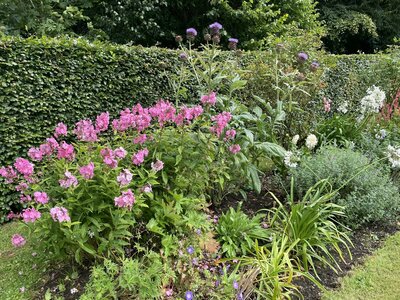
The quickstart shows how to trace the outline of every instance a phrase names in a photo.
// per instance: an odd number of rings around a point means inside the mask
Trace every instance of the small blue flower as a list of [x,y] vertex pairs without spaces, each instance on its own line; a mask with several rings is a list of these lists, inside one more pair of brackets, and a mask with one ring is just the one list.
[[194,249],[193,246],[189,246],[187,249],[187,251],[190,255],[194,253]]
[[187,291],[185,294],[185,300],[192,300],[194,296],[192,291]]
[[233,282],[233,285],[234,289],[237,289],[235,290],[239,289],[239,285],[237,281],[235,279]]

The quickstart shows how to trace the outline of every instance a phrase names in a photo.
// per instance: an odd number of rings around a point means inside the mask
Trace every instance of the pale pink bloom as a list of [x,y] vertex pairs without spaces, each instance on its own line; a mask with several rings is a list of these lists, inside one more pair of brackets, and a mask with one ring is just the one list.
[[[51,148],[53,150],[54,150],[58,149],[59,145],[59,144],[55,138],[51,137],[52,138],[47,138],[46,140],[48,144]],[[43,152],[45,152],[42,149],[40,150]]]
[[48,203],[49,199],[47,194],[45,192],[41,192],[37,191],[38,192],[34,192],[34,198],[37,203],[44,204]]
[[128,185],[132,180],[133,176],[131,172],[127,169],[124,169],[117,177],[117,182],[122,186]]
[[58,146],[58,151],[57,155],[58,159],[60,159],[64,158],[68,160],[73,160],[75,157],[74,149],[73,145],[71,145],[63,141],[59,147]]
[[132,160],[133,164],[137,165],[141,165],[144,161],[145,157],[147,157],[148,153],[149,153],[147,148],[144,149],[137,152],[139,153],[134,154],[132,158]]
[[151,184],[147,184],[141,188],[141,192],[148,193],[152,193],[152,188]]
[[236,131],[233,129],[228,130],[226,131],[224,140],[227,141],[235,138],[236,134]]
[[201,103],[204,105],[215,105],[216,101],[216,93],[214,92],[209,93],[211,94],[201,96]]
[[30,148],[28,152],[28,156],[33,160],[37,161],[41,161],[42,159],[43,153],[37,148],[32,148],[34,147]]
[[326,113],[330,112],[331,108],[331,100],[326,98],[325,96],[323,99],[324,104],[324,108],[325,112],[328,112]]
[[127,151],[122,147],[118,147],[120,148],[115,149],[113,153],[114,153],[115,157],[119,158],[120,159],[124,158],[127,154]]
[[6,179],[6,183],[12,183],[17,176],[17,174],[15,170],[14,170],[12,166],[6,166],[8,167],[4,167],[0,168],[0,176],[4,177]]
[[164,165],[164,164],[161,160],[157,160],[154,164],[154,162],[151,163],[151,167],[153,171],[157,172],[163,169]]
[[112,150],[108,148],[105,148],[100,151],[100,155],[103,157],[103,161],[105,164],[111,168],[116,168],[118,164],[117,159],[116,161],[114,153]]
[[166,289],[165,294],[166,297],[172,297],[173,293],[173,289],[169,288],[170,289]]
[[9,220],[19,218],[20,216],[20,214],[15,214],[15,213],[11,211],[11,213],[10,211],[7,215],[7,217]]
[[80,167],[79,171],[82,176],[86,179],[92,179],[94,175],[94,169],[95,167],[93,162],[88,163],[90,164]]
[[50,214],[54,221],[63,222],[70,222],[71,220],[69,214],[68,216],[68,211],[66,208],[62,207],[54,207],[50,209]]
[[61,123],[58,123],[55,129],[55,134],[53,135],[58,138],[60,136],[66,136],[67,134],[67,127],[64,123],[60,122]]
[[105,131],[108,129],[109,123],[109,113],[107,112],[105,112],[96,117],[96,124],[95,128],[96,132],[100,132]]
[[20,173],[27,176],[31,176],[33,174],[34,170],[34,165],[27,160],[23,158],[19,157],[18,159],[17,157],[15,164],[14,162],[14,166],[17,170]]
[[91,120],[80,120],[80,121],[76,123],[76,127],[74,131],[74,134],[76,134],[78,139],[82,141],[91,142],[93,142],[98,141],[97,134]]
[[156,103],[153,107],[149,108],[149,112],[151,117],[159,119],[158,120],[158,122],[161,127],[163,127],[164,123],[168,121],[174,121],[175,119],[175,114],[176,110],[172,103],[168,102],[170,101],[161,100]]
[[115,205],[118,207],[127,207],[130,209],[131,209],[135,201],[135,197],[131,189],[126,190],[128,191],[122,192],[122,195],[118,197],[115,197],[114,202],[115,200]]
[[20,201],[21,203],[30,202],[32,199],[30,195],[26,195],[22,194],[20,196]]
[[[44,143],[46,144],[41,144],[39,147],[41,154],[45,156],[48,156],[52,154],[53,150],[50,144],[48,143]],[[58,142],[57,145],[58,147]]]
[[18,191],[22,192],[28,189],[28,187],[29,187],[27,183],[23,182],[21,182],[15,187],[16,191]]
[[241,149],[240,145],[236,144],[233,145],[229,147],[229,151],[234,154],[238,153]]
[[190,124],[190,121],[196,118],[202,114],[203,112],[203,108],[199,105],[191,108],[185,107],[187,106],[182,106],[179,113],[175,118],[175,123],[178,125],[183,125],[185,120],[186,122],[186,124]]
[[34,222],[41,217],[41,213],[34,208],[30,208],[23,210],[22,215],[24,222]]
[[23,236],[18,234],[14,234],[11,239],[12,245],[16,247],[20,247],[24,245],[25,245],[26,241],[24,237]]
[[137,129],[139,132],[142,131],[150,126],[152,118],[149,112],[149,109],[145,108],[143,108],[140,104],[136,104],[132,109],[132,113],[134,114],[133,123],[134,123],[133,127]]
[[133,143],[136,144],[141,144],[145,143],[147,139],[147,135],[146,134],[142,134],[140,135],[133,140]]
[[232,116],[229,112],[223,112],[210,118],[213,121],[217,123],[212,127],[211,126],[210,131],[214,133],[215,133],[219,138],[225,128],[229,122],[231,120]]
[[64,175],[66,176],[64,178],[59,180],[59,183],[61,187],[67,188],[73,185],[75,188],[78,184],[78,180],[77,179],[71,172],[67,171],[66,171]]

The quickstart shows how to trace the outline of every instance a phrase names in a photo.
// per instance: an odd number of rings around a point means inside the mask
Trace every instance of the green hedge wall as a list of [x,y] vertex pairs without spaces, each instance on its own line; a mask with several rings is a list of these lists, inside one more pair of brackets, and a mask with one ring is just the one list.
[[[65,38],[55,39],[48,38],[34,39],[25,39],[0,37],[0,166],[12,163],[17,156],[25,156],[28,147],[39,144],[52,133],[54,127],[59,121],[71,125],[82,118],[92,117],[103,111],[108,111],[114,116],[123,108],[139,102],[147,106],[160,98],[167,98],[173,94],[167,79],[175,72],[175,67],[178,62],[178,52],[164,49],[121,46],[99,43],[91,43],[85,40]],[[324,65],[330,67],[323,77],[327,85],[322,92],[335,101],[357,101],[362,98],[367,88],[373,84],[386,84],[385,88],[399,87],[399,63],[390,55],[355,56],[328,56],[320,59]],[[4,212],[9,210],[15,198],[5,186],[0,183],[0,223],[4,216]],[[252,53],[244,53],[243,62],[252,58]],[[247,95],[258,94],[257,91],[247,91]],[[190,92],[195,89],[188,87]]]

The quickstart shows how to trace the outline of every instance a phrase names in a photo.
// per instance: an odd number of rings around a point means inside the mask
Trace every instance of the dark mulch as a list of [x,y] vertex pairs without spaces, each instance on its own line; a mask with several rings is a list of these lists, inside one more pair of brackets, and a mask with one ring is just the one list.
[[[353,232],[351,239],[355,248],[351,248],[352,258],[351,260],[347,252],[344,253],[345,260],[346,262],[341,261],[338,255],[334,255],[339,263],[341,269],[336,273],[329,268],[320,266],[316,267],[322,285],[329,289],[340,288],[340,279],[343,277],[356,266],[362,263],[366,257],[379,248],[380,248],[383,242],[388,236],[392,235],[400,229],[396,226],[388,227],[374,226],[360,229]],[[303,278],[294,280],[296,285],[297,285],[305,300],[317,300],[321,299],[322,294],[319,288],[313,283],[308,280]]]

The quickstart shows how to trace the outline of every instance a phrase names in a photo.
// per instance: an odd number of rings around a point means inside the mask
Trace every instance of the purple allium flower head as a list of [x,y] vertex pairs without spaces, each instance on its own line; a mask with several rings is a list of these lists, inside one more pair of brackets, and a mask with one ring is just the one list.
[[188,28],[186,31],[187,38],[190,40],[194,40],[194,39],[197,35],[197,30],[194,28]]
[[302,62],[306,61],[308,58],[308,54],[304,52],[300,52],[299,54],[298,52],[298,60]]
[[185,300],[192,300],[194,296],[192,291],[187,291],[185,294]]
[[310,66],[311,71],[316,71],[319,67],[320,65],[317,61],[313,61]]
[[237,281],[235,279],[233,282],[233,288],[237,290],[238,288],[239,290],[239,285]]
[[209,25],[209,27],[211,30],[212,34],[216,34],[219,33],[219,32],[223,27],[220,23],[216,22],[212,23],[214,24]]
[[236,44],[240,41],[238,39],[234,38],[230,38],[227,40],[231,43],[236,43]]
[[238,39],[234,38],[229,38],[228,41],[229,41],[228,48],[232,50],[236,50],[237,46],[238,41],[239,43]]
[[188,57],[186,53],[183,52],[179,54],[179,59],[183,61],[186,61]]
[[189,246],[187,249],[187,251],[190,255],[194,253],[194,249],[193,246]]

